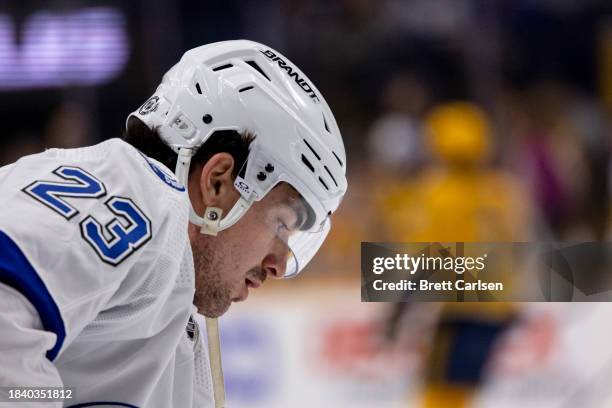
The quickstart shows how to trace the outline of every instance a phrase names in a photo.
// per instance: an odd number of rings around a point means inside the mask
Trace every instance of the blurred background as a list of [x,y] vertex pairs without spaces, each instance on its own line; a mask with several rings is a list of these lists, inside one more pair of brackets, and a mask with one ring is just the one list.
[[162,1],[0,1],[0,166],[46,148],[83,146],[121,135],[126,116],[150,96],[163,75],[187,49],[214,41],[248,38],[277,48],[299,66],[321,90],[335,114],[347,147],[349,190],[325,246],[303,275],[289,282],[270,282],[244,304],[236,305],[221,321],[229,407],[612,407],[612,308],[607,304],[368,304],[360,302],[360,241],[609,241],[612,237],[611,207],[612,3],[602,0],[288,0]]

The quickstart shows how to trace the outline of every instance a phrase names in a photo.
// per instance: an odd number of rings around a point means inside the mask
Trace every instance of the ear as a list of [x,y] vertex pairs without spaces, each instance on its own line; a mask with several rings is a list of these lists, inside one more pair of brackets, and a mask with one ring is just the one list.
[[233,179],[232,174],[235,164],[233,157],[228,153],[221,152],[214,155],[203,165],[200,175],[199,182],[201,197],[204,207],[214,206],[222,208],[225,214],[229,210],[237,198],[238,193],[233,184]]

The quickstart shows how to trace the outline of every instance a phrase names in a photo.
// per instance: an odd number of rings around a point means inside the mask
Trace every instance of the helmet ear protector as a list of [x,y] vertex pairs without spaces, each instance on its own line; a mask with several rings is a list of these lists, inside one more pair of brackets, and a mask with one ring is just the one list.
[[175,173],[181,183],[186,186],[192,156],[216,130],[249,131],[257,136],[250,146],[248,157],[233,183],[241,196],[226,215],[218,208],[210,207],[200,216],[190,207],[190,222],[200,227],[202,233],[213,235],[234,225],[246,212],[254,202],[260,200],[279,183],[288,183],[299,193],[308,214],[308,221],[284,239],[290,247],[290,260],[294,265],[288,265],[287,273],[297,274],[316,252],[325,238],[330,226],[329,216],[337,209],[347,189],[345,151],[341,135],[331,110],[318,90],[302,72],[280,53],[262,44],[245,40],[236,40],[210,44],[187,51],[178,63],[165,74],[154,95],[128,117],[135,116],[151,128],[158,128],[161,137],[178,155]]

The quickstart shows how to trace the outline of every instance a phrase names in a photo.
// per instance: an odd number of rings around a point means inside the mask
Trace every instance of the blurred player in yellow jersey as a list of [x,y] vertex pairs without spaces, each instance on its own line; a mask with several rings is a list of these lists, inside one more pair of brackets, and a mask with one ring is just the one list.
[[[426,142],[435,160],[416,179],[401,184],[381,202],[383,223],[387,230],[389,240],[400,242],[507,242],[527,240],[529,221],[529,204],[518,180],[506,172],[494,169],[486,163],[492,149],[491,129],[486,114],[475,105],[465,102],[454,102],[436,106],[426,118]],[[473,392],[482,379],[488,358],[498,337],[510,323],[515,312],[508,303],[445,303],[442,308],[429,353],[423,402],[424,407],[468,407]],[[399,304],[391,323],[402,321],[399,317],[408,304]]]
[[434,159],[430,167],[425,169],[419,178],[400,184],[394,192],[384,198],[382,214],[386,216],[385,225],[390,236],[397,241],[418,242],[473,241],[519,241],[526,238],[529,208],[528,199],[518,180],[504,171],[491,169],[487,164],[492,144],[490,127],[486,115],[477,106],[463,102],[456,102],[438,106],[426,118],[427,138],[426,142]]

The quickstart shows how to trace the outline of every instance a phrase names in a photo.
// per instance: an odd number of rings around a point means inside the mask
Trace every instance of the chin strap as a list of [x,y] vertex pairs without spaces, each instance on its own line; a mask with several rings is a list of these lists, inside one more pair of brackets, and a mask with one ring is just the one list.
[[[196,213],[191,203],[189,209],[189,220],[192,223],[201,227],[201,233],[215,236],[220,232],[234,225],[246,212],[252,204],[252,200],[247,200],[242,195],[227,214],[225,218],[222,218],[223,210],[217,207],[207,207],[202,218]],[[189,171],[191,160],[193,153],[192,149],[186,148],[180,148],[178,155],[175,173],[179,181],[187,188]]]

